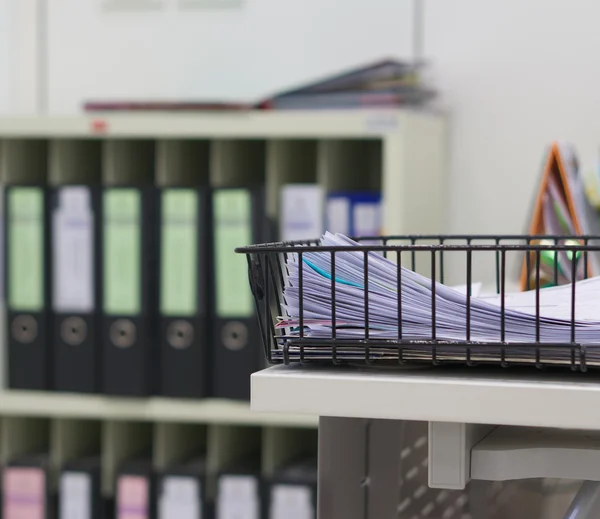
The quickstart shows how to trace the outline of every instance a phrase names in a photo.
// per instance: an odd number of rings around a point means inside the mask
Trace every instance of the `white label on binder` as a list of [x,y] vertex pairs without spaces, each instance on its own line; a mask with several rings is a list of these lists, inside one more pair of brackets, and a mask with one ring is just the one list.
[[52,215],[53,237],[53,310],[60,312],[78,312],[87,313],[94,310],[94,277],[93,273],[94,257],[94,243],[93,228],[94,217],[91,207],[90,193],[89,188],[79,186],[75,187],[64,187],[58,191],[58,206]]
[[341,197],[331,197],[327,203],[327,231],[334,233],[350,234],[350,202],[347,198]]
[[380,204],[371,202],[359,202],[354,205],[353,210],[354,234],[357,236],[374,236],[379,235],[381,226],[380,211]]
[[198,480],[192,477],[184,476],[168,476],[163,479],[162,486],[162,492],[160,496],[158,511],[158,519],[201,519],[200,486]]
[[273,486],[271,493],[271,510],[269,519],[314,519],[315,514],[310,487],[295,485],[284,485],[280,484]]
[[92,519],[91,501],[92,499],[91,492],[91,481],[89,475],[81,472],[66,472],[61,475],[59,490],[59,513],[59,519]]
[[324,233],[324,191],[322,187],[316,184],[291,184],[283,186],[281,193],[281,225],[280,236],[283,241],[291,241],[313,239],[319,238]]
[[222,476],[219,481],[217,501],[217,519],[259,519],[260,508],[257,477],[252,476],[232,475],[230,476]]

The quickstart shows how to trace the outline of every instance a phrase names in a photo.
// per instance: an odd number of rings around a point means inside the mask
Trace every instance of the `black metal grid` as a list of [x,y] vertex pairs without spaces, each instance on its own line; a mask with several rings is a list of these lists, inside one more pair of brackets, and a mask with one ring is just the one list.
[[[398,301],[398,336],[393,339],[377,339],[369,336],[369,297],[363,297],[365,324],[364,338],[336,338],[336,282],[335,267],[336,253],[348,251],[346,246],[321,246],[318,240],[260,244],[237,248],[235,252],[247,255],[250,286],[254,297],[266,356],[269,363],[312,362],[340,364],[348,363],[347,354],[353,353],[352,364],[357,362],[357,354],[363,364],[380,364],[431,363],[435,365],[458,363],[473,366],[480,364],[498,364],[505,368],[511,365],[566,366],[575,371],[585,371],[590,367],[600,367],[600,336],[598,347],[577,343],[575,326],[576,280],[578,266],[583,260],[584,278],[589,278],[589,253],[600,251],[600,236],[468,235],[407,235],[353,238],[361,244],[353,249],[364,253],[364,292],[368,291],[368,252],[377,252],[394,259],[397,265]],[[282,331],[276,328],[277,317],[286,315],[282,307],[282,289],[286,283],[289,254],[298,254],[298,263],[302,266],[302,255],[308,251],[331,255],[331,293],[333,329],[330,338],[304,337],[303,282],[303,268],[299,268],[299,338],[282,338]],[[540,343],[540,256],[542,251],[565,252],[583,259],[571,262],[571,339],[568,343]],[[520,257],[519,268],[524,261],[528,273],[534,268],[534,280],[527,276],[528,289],[535,290],[536,310],[536,341],[513,343],[505,341],[505,305],[507,270],[507,255],[516,255]],[[500,341],[483,343],[471,340],[471,290],[474,264],[481,253],[494,253],[496,293],[500,295]],[[436,335],[436,281],[444,283],[444,263],[450,255],[459,255],[464,262],[466,291],[466,339],[459,341],[437,340]],[[432,279],[431,312],[431,340],[409,340],[404,338],[401,325],[403,306],[401,289],[402,266],[417,270],[418,257],[429,257],[429,268],[423,273]],[[316,359],[305,353],[311,348],[325,349],[327,354]],[[558,254],[554,254],[554,282],[558,283]],[[542,239],[551,244],[538,244]]]

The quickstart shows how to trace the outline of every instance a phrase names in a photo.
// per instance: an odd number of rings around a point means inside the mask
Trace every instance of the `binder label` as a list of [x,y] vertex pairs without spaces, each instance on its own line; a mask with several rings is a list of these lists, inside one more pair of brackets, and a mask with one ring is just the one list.
[[162,201],[161,247],[160,310],[163,315],[172,316],[191,316],[198,312],[197,288],[198,284],[198,230],[197,226],[198,210],[198,194],[194,190],[174,189],[163,192]]
[[32,187],[13,188],[8,191],[8,243],[9,267],[8,274],[10,281],[8,295],[8,304],[13,309],[36,312],[42,310],[44,305],[44,195],[41,188]]
[[315,519],[315,512],[310,488],[298,485],[275,485],[272,490],[271,499],[271,519]]
[[66,472],[61,475],[59,493],[60,500],[59,504],[60,512],[59,519],[92,519],[92,506],[91,483],[90,476],[82,472]]
[[201,518],[201,505],[200,485],[197,479],[189,476],[168,476],[163,479],[162,492],[159,503],[158,512],[158,519],[168,519],[172,518],[183,519],[197,519]]
[[362,203],[356,203],[353,208],[353,218],[354,228],[353,233],[357,236],[375,236],[379,234],[381,229],[380,206],[380,202],[366,202]]
[[117,519],[147,519],[149,515],[149,505],[150,495],[148,478],[141,476],[136,476],[124,475],[119,477],[117,487]]
[[53,237],[53,307],[56,312],[78,312],[87,313],[94,310],[94,277],[93,273],[94,265],[94,243],[93,228],[94,216],[91,207],[90,191],[87,187],[64,187],[58,191],[58,206],[52,215]]
[[26,467],[8,467],[4,469],[2,485],[3,493],[3,512],[2,516],[6,519],[17,519],[21,518],[42,519],[46,516],[46,477],[42,468]]
[[213,202],[215,233],[215,264],[216,304],[217,314],[221,317],[250,317],[253,313],[253,299],[248,282],[248,274],[246,258],[242,255],[233,253],[235,248],[251,242],[252,238],[252,214],[251,193],[244,189],[216,190]]
[[220,519],[258,519],[260,510],[257,478],[253,476],[230,475],[220,477],[217,501],[218,511],[218,515]]
[[315,239],[322,235],[324,231],[324,189],[317,184],[290,184],[283,187],[281,193],[281,239],[285,241],[291,241],[311,239]]
[[350,200],[345,197],[332,197],[327,202],[327,230],[332,233],[350,234]]
[[131,188],[116,188],[105,191],[103,203],[104,212],[103,217],[104,222],[103,239],[103,266],[104,312],[109,315],[139,315],[141,304],[141,274],[140,270],[141,260],[141,194],[138,190]]

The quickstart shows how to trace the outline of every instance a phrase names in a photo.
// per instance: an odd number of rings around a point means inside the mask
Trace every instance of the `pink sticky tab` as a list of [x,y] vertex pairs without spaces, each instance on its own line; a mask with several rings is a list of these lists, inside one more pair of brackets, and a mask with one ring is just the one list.
[[13,467],[5,467],[3,474],[3,480],[2,484],[3,492],[3,519],[44,519],[45,513],[45,475],[43,470],[39,468]]
[[148,517],[149,487],[147,478],[142,476],[121,476],[118,481],[117,490],[117,519],[142,519]]

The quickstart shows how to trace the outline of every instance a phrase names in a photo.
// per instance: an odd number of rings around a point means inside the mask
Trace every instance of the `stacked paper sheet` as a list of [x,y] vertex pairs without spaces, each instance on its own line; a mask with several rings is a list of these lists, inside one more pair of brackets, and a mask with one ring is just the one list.
[[[485,343],[501,343],[502,316],[500,295],[479,296],[476,290],[472,290],[472,296],[467,300],[465,288],[452,288],[435,282],[435,296],[432,280],[403,267],[400,270],[400,294],[398,294],[398,265],[375,252],[368,252],[368,290],[365,291],[364,266],[364,251],[353,247],[359,245],[343,235],[326,233],[320,245],[349,247],[335,254],[335,327],[337,339],[365,338],[365,293],[368,293],[368,334],[370,339],[412,340],[467,341],[467,314],[470,314],[470,341]],[[572,327],[575,331],[575,342],[582,344],[600,344],[600,277],[577,282],[574,326],[572,326],[572,286],[566,285],[539,290],[539,316],[537,316],[536,291],[505,294],[504,343],[525,343],[568,344],[572,342]],[[331,338],[333,325],[332,308],[331,253],[315,251],[308,247],[302,255],[303,316],[304,338]],[[295,338],[300,336],[300,291],[298,254],[289,255],[287,286],[283,289],[284,308],[289,315],[281,317],[277,327],[285,330],[284,338]],[[433,315],[432,298],[435,302],[435,321]],[[539,320],[539,339],[537,326]]]

